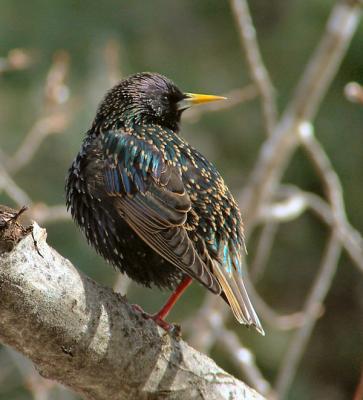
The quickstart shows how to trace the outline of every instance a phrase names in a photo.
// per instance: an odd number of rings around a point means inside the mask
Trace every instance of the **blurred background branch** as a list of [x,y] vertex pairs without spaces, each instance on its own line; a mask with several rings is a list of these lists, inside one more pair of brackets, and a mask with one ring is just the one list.
[[363,105],[363,87],[359,84],[355,82],[349,82],[345,87],[345,94],[348,100]]
[[13,49],[8,52],[7,57],[0,57],[0,74],[11,71],[18,71],[23,70],[28,68],[32,65],[33,61],[33,57],[32,57],[31,53],[24,49]]
[[269,74],[262,60],[256,37],[256,32],[250,13],[248,4],[246,0],[231,0],[231,5],[240,35],[240,39],[245,53],[248,68],[252,79],[256,85],[260,96],[266,130],[269,135],[271,135],[276,125],[277,113],[276,100],[275,102],[274,89]]
[[[331,224],[331,238],[321,262],[311,293],[307,297],[300,324],[290,326],[296,332],[282,360],[275,387],[277,393],[273,394],[268,386],[260,387],[261,393],[283,399],[287,394],[297,369],[301,356],[313,329],[326,295],[330,288],[337,266],[341,248],[337,231],[342,232],[348,223],[345,214],[341,187],[339,179],[323,149],[313,135],[313,128],[311,120],[316,115],[322,100],[345,54],[348,45],[357,26],[361,10],[359,2],[338,2],[333,8],[320,43],[311,57],[294,94],[276,127],[271,131],[268,127],[272,127],[271,108],[273,101],[273,90],[259,51],[246,2],[232,0],[232,7],[241,30],[241,36],[249,66],[253,71],[254,81],[260,79],[260,94],[263,100],[265,124],[270,137],[263,143],[246,188],[242,191],[240,204],[245,223],[247,239],[260,220],[267,220],[266,224],[271,224],[266,212],[271,199],[278,189],[280,181],[297,146],[301,143],[308,155],[325,189],[329,204],[328,208],[333,220]],[[284,221],[299,217],[307,207],[302,198],[295,198],[293,203],[291,196],[289,200],[279,204],[279,209],[274,205],[274,220]],[[276,234],[277,225],[267,225],[262,231],[257,254],[262,260],[263,265],[268,256]],[[362,251],[362,238],[358,232],[353,232],[348,239],[349,247],[354,243],[353,257],[360,267],[359,255]],[[206,318],[213,313],[222,313],[222,308],[207,299],[203,311],[203,315],[197,314],[196,321]],[[267,313],[262,301],[258,301],[255,294],[254,299],[259,313],[267,320],[274,312]],[[209,334],[209,338],[205,339],[209,347],[213,346],[216,336]],[[264,268],[259,259],[257,263],[259,272]],[[202,333],[202,337],[208,337],[207,327]],[[256,266],[252,270],[256,277]],[[274,323],[275,328],[279,329],[279,324]]]

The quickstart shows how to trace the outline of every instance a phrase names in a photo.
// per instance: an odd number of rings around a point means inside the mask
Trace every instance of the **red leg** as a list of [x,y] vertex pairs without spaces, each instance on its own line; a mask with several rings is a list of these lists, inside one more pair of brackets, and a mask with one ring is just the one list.
[[152,319],[160,326],[164,329],[168,331],[172,329],[172,325],[163,320],[168,315],[172,308],[183,293],[192,282],[192,278],[186,276],[182,281],[169,298],[165,304],[159,312],[155,314],[150,315],[142,311],[141,307],[137,305],[133,305],[134,309],[142,312],[144,317]]
[[187,277],[183,279],[183,280],[175,290],[162,308],[158,313],[154,315],[155,319],[163,320],[169,313],[177,301],[181,296],[183,293],[191,283],[193,278]]

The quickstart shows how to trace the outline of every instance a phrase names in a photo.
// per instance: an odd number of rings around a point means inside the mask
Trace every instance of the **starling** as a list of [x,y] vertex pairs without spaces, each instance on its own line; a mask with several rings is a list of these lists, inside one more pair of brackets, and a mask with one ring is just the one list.
[[175,290],[163,308],[156,314],[148,316],[167,330],[171,326],[163,320],[182,293],[194,279],[213,293],[222,297],[230,306],[236,319],[243,324],[254,327],[263,335],[263,330],[249,298],[242,280],[241,253],[244,249],[242,223],[238,207],[222,178],[212,163],[185,141],[179,134],[179,125],[182,112],[193,105],[224,99],[218,96],[183,93],[168,78],[156,73],[138,73],[123,80],[109,91],[99,106],[94,120],[83,141],[80,151],[70,167],[66,184],[66,201],[73,217],[84,233],[89,243],[109,262],[135,281],[148,287],[155,285],[162,289],[171,289]]

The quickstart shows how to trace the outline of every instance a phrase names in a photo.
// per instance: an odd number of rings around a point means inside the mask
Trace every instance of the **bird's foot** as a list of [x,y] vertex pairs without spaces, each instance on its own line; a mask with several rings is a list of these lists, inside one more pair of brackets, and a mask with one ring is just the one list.
[[155,323],[166,331],[172,333],[178,328],[172,324],[170,324],[162,319],[159,314],[160,313],[152,314],[146,313],[140,306],[136,304],[132,304],[132,308],[136,311],[141,313],[142,316],[146,319],[150,319],[154,321]]

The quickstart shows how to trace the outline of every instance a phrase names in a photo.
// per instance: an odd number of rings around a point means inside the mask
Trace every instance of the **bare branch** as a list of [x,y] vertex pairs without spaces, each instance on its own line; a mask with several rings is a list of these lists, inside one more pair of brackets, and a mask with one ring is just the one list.
[[33,60],[31,56],[30,52],[23,49],[11,49],[5,58],[0,57],[0,75],[5,72],[18,70],[22,70],[28,68],[32,64]]
[[301,215],[307,208],[307,204],[305,200],[298,191],[296,191],[283,199],[269,204],[262,207],[260,213],[260,220],[263,221],[287,222],[295,219]]
[[268,261],[274,241],[278,228],[278,223],[273,221],[271,222],[267,222],[263,227],[259,239],[255,253],[256,254],[251,264],[250,273],[252,281],[255,282],[262,276]]
[[[271,205],[271,212],[269,207],[264,207],[264,211],[263,218],[269,221],[276,221],[280,222],[285,221],[289,221],[289,215],[293,219],[298,217],[306,210],[310,210],[315,214],[327,225],[333,229],[335,227],[339,239],[353,262],[362,272],[363,270],[363,239],[360,233],[351,226],[347,220],[341,219],[337,225],[334,218],[332,210],[328,203],[319,196],[313,193],[301,191],[300,189],[290,186],[282,186],[279,191],[278,194],[282,196],[291,197],[294,199],[300,196],[299,205],[301,203],[300,214],[294,212],[291,216],[287,211],[284,215],[283,221],[280,218],[280,213],[275,213],[274,210],[275,204]],[[286,203],[282,201],[277,204],[278,209]]]
[[264,65],[257,41],[255,28],[253,24],[248,5],[247,0],[231,0],[231,5],[239,31],[241,43],[242,43],[246,56],[250,74],[252,79],[255,83],[261,97],[262,107],[267,134],[271,135],[274,129],[276,122],[277,111],[273,85],[272,84],[267,70]]
[[[303,121],[310,120],[314,117],[334,75],[345,53],[347,47],[356,28],[360,12],[361,2],[353,1],[338,2],[333,9],[324,34],[319,46],[313,55],[301,79],[293,98],[272,134],[263,145],[248,184],[242,195],[240,203],[248,236],[266,212],[266,205],[277,189],[281,177],[293,152],[300,143],[300,137],[307,125]],[[343,226],[346,235],[346,225],[340,224],[338,228],[334,225],[337,231],[329,243],[321,269],[303,312],[296,313],[289,316],[279,316],[272,310],[249,288],[251,295],[258,311],[263,317],[279,329],[288,329],[300,327],[296,334],[297,338],[290,348],[286,358],[292,367],[296,370],[302,350],[311,333],[315,322],[322,312],[322,302],[330,286],[340,252],[340,245],[338,239]],[[217,339],[215,331],[208,327],[208,317],[220,318],[223,325],[226,318],[222,305],[214,301],[208,295],[199,316],[193,320],[198,324],[199,340],[204,348],[211,348]],[[274,213],[278,220],[295,218],[306,210],[307,204],[303,198],[295,197],[287,199],[287,203],[279,205],[280,209],[275,206]],[[285,391],[294,373],[293,369],[288,380],[284,378],[282,391]],[[356,257],[359,252],[356,247],[357,240],[349,241],[350,248],[354,248]],[[283,363],[283,371],[287,371],[288,367]],[[331,213],[330,205],[326,205],[327,211]],[[232,4],[242,4],[236,1]],[[354,237],[350,234],[349,239]]]
[[327,197],[331,205],[333,214],[337,224],[338,224],[340,220],[346,221],[345,209],[340,180],[333,168],[329,159],[319,141],[315,138],[312,125],[308,124],[303,124],[306,125],[304,129],[300,129],[300,135],[303,147],[312,162],[313,165],[324,186]]
[[71,218],[64,205],[47,206],[43,203],[34,203],[27,193],[20,187],[14,181],[0,163],[0,193],[3,191],[19,206],[27,205],[29,208],[27,213],[30,218],[37,220],[42,223],[52,223],[61,221],[70,220]]
[[356,264],[363,272],[363,263],[362,259],[363,253],[363,240],[359,233],[355,231],[350,225],[347,219],[345,209],[341,184],[338,176],[333,168],[329,159],[323,148],[314,135],[312,129],[305,129],[304,133],[301,137],[303,148],[307,153],[313,164],[324,185],[326,194],[331,207],[332,221],[332,227],[345,246],[349,254]]
[[276,383],[276,391],[280,399],[284,398],[290,386],[295,375],[301,358],[306,345],[310,337],[316,321],[317,311],[321,306],[331,285],[333,278],[335,274],[341,252],[341,246],[336,234],[332,232],[327,244],[324,256],[310,293],[308,296],[304,307],[305,321],[304,325],[295,333],[291,340],[280,368]]
[[45,102],[45,106],[49,108],[55,106],[57,109],[59,105],[63,104],[69,100],[69,89],[65,82],[67,78],[69,71],[70,62],[70,58],[69,54],[65,51],[57,51],[53,57],[53,62],[48,72],[47,76],[44,90]]
[[13,156],[7,160],[6,167],[9,172],[14,173],[18,171],[30,162],[38,149],[46,137],[53,134],[63,132],[67,127],[70,121],[70,110],[64,110],[64,104],[69,100],[69,90],[65,83],[69,67],[69,54],[61,50],[54,55],[54,59],[47,76],[44,89],[44,98],[45,96],[43,115],[38,118]]
[[[296,218],[302,214],[306,210],[311,209],[324,223],[333,228],[336,228],[339,239],[353,262],[359,269],[363,271],[363,239],[359,232],[352,227],[347,220],[340,220],[336,225],[331,207],[319,196],[315,194],[301,191],[300,189],[285,189],[280,193],[284,193],[288,196],[286,200],[264,207],[263,212],[262,219],[268,221],[286,222]],[[294,203],[301,205],[297,208],[295,208],[293,213],[289,213],[290,208],[288,207],[287,211],[283,211],[284,205]]]
[[245,218],[245,222],[247,237],[252,227],[256,222],[261,208],[273,193],[289,159],[299,143],[299,137],[297,133],[301,126],[301,121],[311,121],[318,109],[322,99],[328,88],[346,51],[348,45],[357,26],[361,11],[361,2],[348,1],[338,2],[333,8],[322,39],[311,59],[298,85],[293,98],[283,115],[272,136],[267,139],[263,145],[248,184],[244,191],[240,202]]
[[[341,221],[336,227],[337,234],[341,242],[354,264],[363,272],[363,239],[360,233],[356,230],[346,221]],[[306,193],[305,196],[308,205],[314,213],[320,217],[324,222],[332,227],[336,225],[333,216],[331,209],[327,203],[322,200],[319,196],[312,194]]]
[[349,101],[363,105],[363,87],[357,83],[355,82],[350,82],[345,86],[344,91],[346,97]]
[[113,86],[119,82],[122,77],[122,74],[120,62],[120,47],[119,42],[111,38],[107,43],[104,50],[104,57],[107,69],[107,73],[109,80],[111,86]]
[[0,164],[0,192],[5,191],[10,198],[19,206],[28,205],[32,202],[30,198],[26,192],[17,185],[3,167]]
[[127,303],[123,297],[97,284],[76,270],[74,266],[45,243],[46,232],[35,224],[33,228],[34,241],[30,234],[20,241],[11,252],[0,255],[0,288],[2,294],[0,300],[0,340],[31,358],[42,376],[62,382],[88,399],[144,399],[148,398],[181,399],[263,399],[257,393],[221,369],[210,359],[194,350],[179,338],[167,334],[150,320],[146,320]]
[[238,337],[233,331],[225,329],[222,324],[218,334],[217,342],[221,344],[224,350],[226,351],[237,368],[242,371],[248,383],[260,393],[264,395],[271,394],[271,386],[267,380],[263,376],[259,369],[257,368],[254,355],[250,350],[243,346],[242,346]]
[[184,328],[188,334],[188,339],[189,343],[198,350],[204,353],[209,353],[217,338],[217,334],[212,328],[211,320],[216,319],[216,324],[224,324],[226,319],[225,315],[222,311],[224,310],[224,306],[212,293],[207,293],[203,305],[192,318],[184,322]]
[[67,211],[66,206],[62,205],[47,206],[46,204],[42,203],[35,203],[29,208],[28,213],[31,219],[37,220],[38,222],[43,224],[46,223],[48,224],[63,221],[71,221],[71,215]]
[[250,385],[264,395],[269,394],[271,390],[270,385],[256,365],[254,357],[250,350],[242,345],[237,335],[224,327],[225,318],[215,307],[217,303],[215,296],[207,296],[207,303],[202,309],[198,311],[197,315],[185,324],[187,329],[190,333],[189,340],[198,350],[209,352],[210,349],[216,342],[222,345],[225,352],[227,352],[233,362]]
[[345,0],[337,2],[333,8],[326,26],[326,30],[324,35],[310,61],[296,89],[294,97],[287,110],[287,113],[294,115],[296,119],[303,121],[310,121],[315,117],[323,97],[337,71],[346,52],[347,48],[356,29],[361,15],[361,11],[362,3],[358,0]]
[[8,160],[7,169],[12,173],[17,172],[31,161],[34,155],[46,137],[52,134],[62,132],[67,126],[69,122],[68,114],[64,113],[57,114],[42,118],[36,121],[36,122],[25,138],[23,142],[19,147],[14,155]]
[[[261,316],[263,320],[276,329],[282,331],[290,330],[302,327],[305,323],[306,317],[304,310],[291,313],[286,315],[280,314],[273,309],[262,299],[254,288],[250,280],[248,275],[246,273],[245,278],[245,282],[249,293],[253,299],[255,305],[258,312]],[[322,308],[317,307],[315,317],[318,318],[322,315]]]

